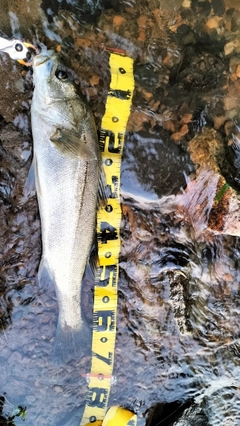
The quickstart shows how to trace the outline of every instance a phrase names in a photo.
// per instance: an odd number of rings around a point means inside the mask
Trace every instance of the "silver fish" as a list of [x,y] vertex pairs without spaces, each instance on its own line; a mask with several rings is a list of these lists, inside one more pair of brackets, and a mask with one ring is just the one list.
[[99,181],[101,174],[101,162],[97,135],[93,117],[88,107],[77,91],[73,81],[60,61],[58,55],[51,51],[46,50],[34,57],[33,64],[34,91],[31,109],[32,131],[34,146],[34,153],[33,162],[36,188],[41,220],[42,240],[42,258],[39,269],[39,281],[49,279],[54,282],[59,308],[59,315],[54,350],[54,361],[63,362],[81,354],[81,346],[85,345],[87,334],[92,334],[82,319],[80,299],[82,278],[87,264],[96,226],[96,215]]

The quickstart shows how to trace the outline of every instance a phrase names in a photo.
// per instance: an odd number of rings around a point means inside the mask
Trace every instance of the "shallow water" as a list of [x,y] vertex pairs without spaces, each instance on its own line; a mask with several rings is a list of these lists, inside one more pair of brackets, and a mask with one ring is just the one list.
[[[240,221],[238,217],[238,148],[232,144],[239,139],[240,7],[236,0],[108,1],[103,0],[82,2],[25,0],[17,2],[4,0],[0,20],[1,35],[21,37],[31,42],[60,50],[92,108],[98,127],[103,115],[110,78],[107,53],[101,46],[125,48],[134,61],[135,93],[124,146],[121,180],[122,210],[118,327],[114,373],[117,379],[112,388],[109,405],[120,404],[138,412],[139,426],[178,425],[240,425],[239,366],[240,343],[239,338],[239,249]],[[51,355],[57,320],[57,303],[53,288],[39,289],[36,276],[41,254],[40,223],[35,195],[27,200],[22,193],[30,164],[32,149],[30,126],[30,107],[33,87],[31,69],[23,68],[1,52],[0,141],[0,327],[0,394],[4,395],[3,416],[11,415],[18,406],[27,407],[25,425],[78,426],[84,406],[87,384],[85,376],[89,371],[90,351],[87,347],[80,360],[60,367],[52,365]],[[90,327],[93,278],[87,270],[82,297],[82,309]],[[20,416],[13,419],[17,426],[24,423]]]

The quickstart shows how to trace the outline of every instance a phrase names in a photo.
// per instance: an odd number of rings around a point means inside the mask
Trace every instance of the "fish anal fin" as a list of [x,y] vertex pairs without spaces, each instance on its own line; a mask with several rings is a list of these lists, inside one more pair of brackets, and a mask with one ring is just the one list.
[[44,257],[42,257],[42,258],[39,265],[38,274],[38,285],[40,289],[45,289],[47,288],[54,283],[53,277],[52,276],[50,272]]
[[34,159],[33,159],[30,167],[26,181],[24,186],[23,193],[24,197],[28,198],[32,196],[36,189],[35,178],[34,163]]
[[70,156],[71,158],[77,157],[81,157],[83,160],[88,161],[98,160],[94,153],[92,151],[87,145],[85,141],[84,137],[79,137],[73,134],[69,131],[62,129],[56,129],[56,130],[50,139],[56,148],[64,155]]

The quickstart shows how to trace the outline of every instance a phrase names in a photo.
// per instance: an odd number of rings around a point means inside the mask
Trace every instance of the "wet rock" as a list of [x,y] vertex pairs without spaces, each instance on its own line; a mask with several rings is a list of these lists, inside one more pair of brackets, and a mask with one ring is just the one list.
[[32,394],[28,395],[25,397],[25,399],[27,404],[30,403],[30,404],[35,402],[36,400],[36,396]]
[[[126,136],[126,141],[123,155],[122,172],[122,186],[121,190],[123,194],[127,194],[135,196],[141,196],[152,199],[166,194],[178,192],[181,186],[185,186],[185,178],[184,173],[188,174],[192,170],[188,155],[181,147],[176,145],[170,140],[166,131],[160,128],[158,132],[153,132],[150,138],[148,132],[129,133]],[[148,167],[145,169],[144,164],[151,165],[150,170]],[[161,169],[159,166],[161,161]]]
[[192,0],[192,8],[195,13],[200,13],[202,17],[203,16],[207,17],[210,14],[211,10],[211,5],[209,1],[203,1],[200,3],[196,0]]
[[225,7],[224,0],[212,0],[212,7],[215,14],[215,15],[220,16],[222,16],[223,15],[225,11]]
[[202,410],[198,405],[194,404],[189,408],[187,408],[179,420],[173,423],[173,426],[204,426],[208,425],[208,420],[206,416]]
[[64,391],[63,390],[61,386],[56,386],[58,385],[54,386],[54,390],[56,393],[60,393]]
[[16,363],[20,363],[22,358],[21,354],[19,352],[16,351],[12,352],[12,353],[9,358],[9,364],[15,365]]
[[[26,161],[22,154],[27,144],[30,145],[30,137],[22,134],[13,124],[2,123],[0,131],[0,177],[1,175],[0,194],[1,213],[0,217],[1,229],[0,243],[3,248],[0,263],[3,284],[5,287],[16,281],[16,288],[23,288],[33,277],[35,280],[36,269],[39,263],[40,249],[40,243],[39,238],[40,234],[39,221],[37,228],[34,229],[34,223],[35,219],[38,214],[36,199],[32,198],[26,202],[23,196],[23,188],[27,176],[28,168]],[[9,295],[1,306],[5,308],[5,313],[2,313],[2,322],[9,317],[9,312],[13,309],[13,305],[19,305],[21,298],[19,294],[10,293],[14,288],[9,286],[8,291]],[[14,315],[15,320],[20,320],[25,311],[21,308]],[[30,286],[30,290],[27,297],[31,297],[32,286]],[[33,244],[36,244],[34,253],[32,253]],[[27,285],[26,292],[29,288]]]
[[191,0],[183,0],[182,5],[183,8],[190,8],[191,6]]
[[157,71],[155,67],[151,64],[141,65],[143,64],[135,65],[135,75],[136,81],[141,81],[141,86],[148,90],[154,87],[157,85],[159,76]]
[[[237,191],[231,187],[222,173],[222,170],[226,169],[225,154],[225,150],[223,141],[214,130],[205,129],[201,135],[197,135],[191,141],[188,148],[192,161],[199,166],[196,175],[196,180],[189,183],[186,189],[186,196],[188,199],[187,203],[193,221],[197,228],[202,221],[202,226],[214,232],[240,236],[240,197]],[[192,209],[191,205],[197,206],[197,210]],[[197,199],[193,202],[191,201],[193,197]]]
[[[192,232],[192,221],[179,206],[180,195],[175,197],[164,197],[160,203],[152,202],[147,211],[140,200],[125,200],[123,213],[124,219],[122,230],[123,241],[121,261],[120,265],[124,272],[121,278],[120,295],[120,305],[124,312],[119,313],[119,332],[117,340],[116,363],[116,370],[121,372],[121,365],[117,362],[124,356],[122,348],[122,336],[127,333],[126,321],[131,330],[130,341],[124,339],[129,354],[131,350],[131,340],[134,336],[135,344],[139,345],[147,358],[148,367],[152,361],[150,348],[158,354],[158,372],[148,368],[148,373],[157,375],[162,364],[168,365],[169,370],[162,373],[162,387],[170,394],[175,392],[179,376],[184,377],[188,383],[185,388],[192,397],[197,388],[204,399],[205,391],[207,399],[212,397],[207,390],[216,383],[215,376],[219,381],[219,386],[231,383],[235,380],[233,375],[222,382],[222,365],[227,366],[225,356],[229,352],[227,348],[224,356],[209,368],[214,370],[214,377],[206,372],[205,367],[210,365],[214,359],[215,355],[210,356],[211,361],[209,365],[207,359],[209,339],[217,348],[222,338],[226,343],[228,338],[232,339],[233,331],[238,334],[234,311],[230,315],[232,302],[238,304],[231,290],[231,284],[234,280],[234,266],[236,258],[232,260],[232,270],[231,278],[226,276],[224,270],[226,266],[220,259],[226,259],[221,238],[217,239],[211,230],[209,239],[203,232],[201,238]],[[183,418],[186,422],[198,418],[205,425],[209,415],[207,403],[204,407],[199,402],[193,405]],[[183,357],[177,358],[182,348],[180,340],[189,356],[193,356],[191,363],[183,361]],[[197,350],[197,342],[199,338],[207,345],[206,358],[201,349]],[[216,274],[224,279],[224,290],[220,291],[222,284],[221,278],[218,287]],[[132,376],[125,361],[124,368],[127,377]],[[235,357],[234,372],[238,372],[238,361]],[[226,318],[231,322],[219,321],[219,314]],[[127,297],[128,289],[134,292],[135,297]],[[165,418],[159,417],[153,425],[163,422]],[[208,274],[202,265],[208,266],[212,272]],[[117,383],[118,397],[122,398],[121,390]],[[171,247],[170,239],[174,240],[175,252]],[[144,239],[138,229],[145,229]],[[153,338],[146,337],[147,329]],[[231,237],[229,250],[235,238]],[[223,297],[224,303],[217,303]],[[145,322],[151,322],[145,329]],[[124,388],[124,378],[120,382]],[[152,384],[148,383],[148,393]],[[150,304],[152,308],[151,315],[149,309]],[[162,338],[156,337],[159,332]],[[234,255],[238,256],[238,248]],[[228,392],[226,388],[222,395]],[[154,321],[150,318],[153,313]],[[187,370],[183,371],[183,364]],[[154,311],[157,304],[158,310]],[[235,411],[235,419],[238,418]]]

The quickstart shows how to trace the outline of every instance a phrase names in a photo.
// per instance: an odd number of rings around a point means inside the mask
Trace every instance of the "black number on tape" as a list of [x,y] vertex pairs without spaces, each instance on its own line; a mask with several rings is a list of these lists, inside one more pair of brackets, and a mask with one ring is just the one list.
[[105,244],[109,241],[118,239],[116,228],[107,222],[101,222],[100,227],[100,233],[97,234],[98,240],[99,240],[103,243],[101,244]]
[[108,152],[113,154],[115,153],[119,154],[121,150],[123,145],[123,135],[122,133],[118,133],[117,138],[114,132],[107,130],[103,129],[105,130],[101,130],[100,137],[100,147],[101,151],[105,151],[105,146],[107,145]]
[[110,310],[99,310],[99,311],[93,313],[93,327],[94,331],[100,332],[107,331],[114,331],[115,325],[115,316],[114,311]]
[[99,280],[97,283],[97,285],[101,287],[105,287],[109,285],[111,279],[112,281],[111,283],[114,288],[116,286],[117,272],[117,266],[115,265],[109,265],[105,266],[101,266],[100,269],[100,277],[102,277],[104,273],[104,278]]
[[92,356],[93,356],[102,361],[108,365],[112,365],[113,355],[110,351],[108,354],[108,357],[104,357],[104,356],[94,352],[93,351]]
[[97,387],[93,387],[95,388],[90,388],[89,391],[87,398],[87,405],[91,407],[95,407],[104,408],[107,402],[108,390],[103,388]]
[[111,89],[108,94],[110,96],[115,97],[119,99],[125,100],[129,100],[131,96],[131,92],[130,90],[124,91],[126,90],[115,90]]

